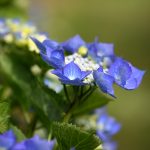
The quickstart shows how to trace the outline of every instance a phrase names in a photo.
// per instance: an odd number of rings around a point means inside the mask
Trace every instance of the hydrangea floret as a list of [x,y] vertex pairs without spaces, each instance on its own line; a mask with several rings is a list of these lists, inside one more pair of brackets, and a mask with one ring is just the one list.
[[54,146],[55,142],[54,140],[50,141],[40,138],[38,135],[35,135],[34,137],[24,140],[20,142],[17,142],[17,138],[12,130],[10,130],[0,135],[0,149],[9,150],[52,150]]
[[125,89],[130,90],[136,89],[140,84],[144,75],[145,71],[135,68],[132,64],[119,57],[114,54],[114,48],[113,44],[109,43],[102,43],[97,41],[97,40],[92,43],[87,43],[78,35],[77,35],[64,42],[60,43],[47,39],[41,42],[33,36],[32,39],[39,49],[42,59],[55,69],[51,72],[60,78],[58,79],[64,84],[79,86],[84,85],[97,85],[103,92],[115,97],[113,86],[114,83]]
[[119,132],[121,128],[121,124],[120,123],[116,121],[116,119],[108,115],[107,110],[106,112],[106,107],[103,107],[96,111],[97,117],[98,115],[97,120],[97,130],[96,132],[98,136],[99,136],[103,143],[102,146],[104,150],[117,150],[117,144],[116,142],[112,140],[112,137]]
[[31,22],[24,22],[18,19],[8,19],[0,18],[0,41],[2,41],[7,44],[13,44],[17,46],[22,47],[27,46],[30,51],[35,51],[33,52],[39,53],[39,51],[33,42],[29,37],[31,35],[35,37],[40,41],[42,42],[47,38],[47,34],[39,32],[35,25]]

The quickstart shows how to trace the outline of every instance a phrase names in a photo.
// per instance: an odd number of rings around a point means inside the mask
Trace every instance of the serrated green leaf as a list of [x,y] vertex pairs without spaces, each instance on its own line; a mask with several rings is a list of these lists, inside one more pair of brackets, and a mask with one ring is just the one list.
[[53,134],[56,138],[59,146],[60,148],[60,150],[71,150],[69,149],[73,147],[77,150],[93,150],[98,146],[99,146],[101,142],[100,141],[98,137],[93,134],[87,132],[82,130],[74,125],[65,123],[54,123],[52,128]]
[[17,138],[17,141],[21,141],[26,139],[25,135],[22,133],[22,131],[15,126],[14,125],[10,125],[10,127],[13,131]]
[[5,132],[8,128],[9,122],[9,103],[4,101],[0,101],[0,131],[1,133]]

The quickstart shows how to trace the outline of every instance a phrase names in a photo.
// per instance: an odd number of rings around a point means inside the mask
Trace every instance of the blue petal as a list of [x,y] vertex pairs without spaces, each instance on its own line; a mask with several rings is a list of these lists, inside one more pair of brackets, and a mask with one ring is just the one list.
[[107,141],[120,130],[121,126],[113,117],[108,116],[108,115],[109,114],[105,113],[101,115],[100,116],[98,119],[97,124],[99,128],[98,128],[97,132],[98,136],[103,140],[101,141]]
[[78,35],[75,36],[71,38],[67,41],[63,43],[62,42],[62,47],[67,51],[71,53],[77,52],[78,50],[81,46],[85,46],[85,43],[82,38]]
[[113,86],[114,78],[109,75],[108,75],[104,73],[103,72],[101,68],[100,68],[96,71],[94,71],[93,75],[96,83],[103,92],[108,94],[114,97],[115,97],[114,94]]
[[85,72],[83,73],[74,62],[72,62],[70,63],[63,68],[61,69],[57,69],[52,71],[52,73],[58,76],[60,81],[65,84],[78,85],[76,86],[85,85],[82,81],[83,76],[85,77],[91,72]]
[[60,69],[55,69],[57,70],[53,70],[52,73],[58,76],[60,79],[65,80],[70,80],[68,78],[63,75],[63,71]]
[[97,52],[98,57],[99,55],[102,56],[109,56],[114,55],[114,45],[111,43],[98,43],[97,46],[98,51]]
[[49,57],[45,54],[44,53],[40,53],[41,56],[44,61],[49,65],[51,65],[50,58],[51,57]]
[[63,68],[63,72],[64,76],[71,80],[80,79],[82,79],[82,73],[80,68],[72,61],[72,62],[68,64]]
[[43,43],[44,45],[53,49],[57,49],[59,45],[58,42],[48,39],[44,40]]
[[82,79],[81,77],[82,80],[90,74],[93,72],[91,71],[82,71]]
[[132,73],[131,67],[129,66],[128,62],[127,62],[120,58],[116,58],[115,62],[111,65],[109,70],[109,74],[115,78],[115,82],[119,85],[123,87],[126,83],[126,82],[130,77]]
[[8,131],[0,135],[0,148],[4,148],[8,149],[12,147],[15,143],[16,142],[16,138],[14,134],[11,130]]
[[107,130],[107,132],[108,130],[110,135],[114,135],[119,132],[120,128],[121,130],[121,125],[117,122],[116,121],[114,118],[110,117],[109,118],[109,119],[105,127]]
[[50,50],[46,50],[47,54],[41,53],[40,53],[43,60],[49,65],[55,68],[62,68],[64,65],[64,55],[62,51],[60,50],[54,50],[51,52]]
[[55,50],[51,52],[50,60],[54,63],[52,64],[55,64],[56,67],[54,68],[62,68],[64,65],[64,61],[65,57],[64,59],[64,54],[62,50]]
[[38,137],[40,136],[34,136],[33,138],[29,139],[26,140],[22,142],[17,144],[14,148],[13,150],[52,150],[54,145],[54,142],[52,142],[52,143],[40,138]]
[[88,53],[98,64],[101,60],[101,57],[98,57],[97,54],[97,47],[96,46],[97,42],[95,42],[87,44],[89,50]]
[[132,73],[130,78],[126,81],[126,85],[125,83],[124,88],[129,89],[127,90],[131,90],[137,88],[140,84],[145,73],[145,71],[140,70],[136,68],[130,64],[131,70],[132,68]]
[[2,25],[6,23],[4,18],[0,18],[0,26],[2,23]]
[[19,143],[18,143],[14,145],[11,149],[12,150],[27,150],[26,146],[25,145],[24,141]]
[[103,57],[108,56],[113,56],[114,54],[114,45],[110,43],[98,43],[97,41],[89,44],[88,45],[89,51],[89,55],[98,63],[100,62]]
[[104,142],[102,145],[103,149],[106,150],[117,150],[117,143],[113,141],[106,141],[108,142]]
[[40,41],[33,37],[30,37],[32,40],[40,50],[40,51],[45,52],[46,50],[46,48]]
[[105,114],[107,109],[106,110],[106,106],[104,106],[95,110],[95,114],[99,116],[103,114]]

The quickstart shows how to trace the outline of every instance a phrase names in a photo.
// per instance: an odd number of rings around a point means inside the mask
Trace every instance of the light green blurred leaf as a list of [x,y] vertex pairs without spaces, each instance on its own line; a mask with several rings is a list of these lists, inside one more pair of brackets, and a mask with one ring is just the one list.
[[5,101],[0,101],[0,131],[1,133],[5,132],[8,128],[9,122],[9,103]]
[[22,131],[15,126],[14,125],[10,125],[10,127],[13,131],[17,138],[17,141],[21,141],[26,139],[25,135],[22,133]]
[[14,97],[21,103],[23,107],[30,109],[30,108],[34,108],[34,109],[38,114],[39,119],[41,119],[42,123],[48,126],[46,127],[49,128],[49,125],[50,121],[55,120],[59,120],[63,111],[62,103],[63,101],[63,96],[61,96],[57,94],[53,91],[48,89],[39,83],[35,76],[31,74],[30,67],[35,63],[34,61],[34,57],[37,57],[27,53],[29,53],[30,52],[25,53],[21,53],[21,49],[17,49],[16,51],[20,51],[20,53],[15,53],[15,52],[14,48],[11,51],[7,52],[1,51],[0,54],[0,72],[3,77],[7,83],[7,84],[11,86],[14,93]]
[[65,123],[54,123],[52,128],[53,134],[56,138],[60,148],[60,150],[71,150],[69,149],[73,147],[77,150],[93,150],[98,146],[99,146],[101,142],[100,141],[98,137],[91,133],[90,133],[83,131],[79,128],[74,125]]

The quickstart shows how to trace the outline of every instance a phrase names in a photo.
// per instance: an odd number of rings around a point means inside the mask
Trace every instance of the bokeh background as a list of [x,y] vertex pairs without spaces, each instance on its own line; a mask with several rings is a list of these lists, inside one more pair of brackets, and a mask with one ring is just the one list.
[[[120,133],[115,137],[119,144],[119,150],[149,150],[150,148],[150,76],[149,70],[150,68],[150,0],[80,0],[31,0],[27,1],[23,0],[17,0],[17,5],[27,9],[23,11],[18,7],[8,7],[14,14],[8,12],[7,16],[20,16],[26,11],[29,13],[24,16],[29,16],[29,19],[36,23],[42,32],[43,31],[48,32],[51,38],[60,41],[60,42],[69,38],[76,34],[80,34],[87,42],[92,41],[97,35],[101,42],[111,42],[115,44],[115,53],[129,61],[134,65],[141,69],[146,70],[146,74],[142,83],[138,89],[133,91],[126,91],[120,88],[116,87],[115,88],[117,99],[109,104],[109,110],[110,114],[116,117],[118,121],[122,122],[122,129]],[[5,9],[3,5],[0,9],[0,16],[3,16]]]

